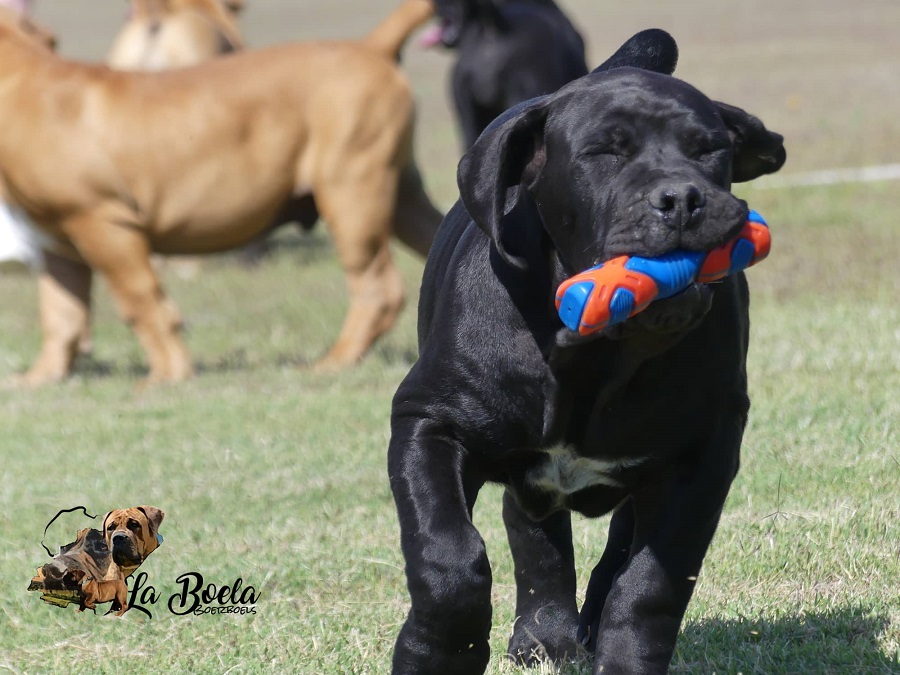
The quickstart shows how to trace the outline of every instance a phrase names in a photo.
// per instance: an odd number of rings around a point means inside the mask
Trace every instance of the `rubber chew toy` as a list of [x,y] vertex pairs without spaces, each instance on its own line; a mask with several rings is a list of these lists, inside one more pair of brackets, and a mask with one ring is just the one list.
[[645,258],[634,256],[620,256],[572,277],[559,286],[556,296],[556,305],[560,318],[568,328],[582,335],[588,335],[621,322],[645,309],[652,301],[669,297],[687,288],[694,282],[708,283],[745,269],[763,260],[769,253],[771,241],[768,227],[764,219],[756,212],[751,210],[744,228],[735,239],[709,252],[675,251],[656,258]]

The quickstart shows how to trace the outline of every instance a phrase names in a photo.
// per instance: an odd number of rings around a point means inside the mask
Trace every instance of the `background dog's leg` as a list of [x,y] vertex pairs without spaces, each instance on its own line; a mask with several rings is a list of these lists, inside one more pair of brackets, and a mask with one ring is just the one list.
[[42,345],[40,354],[24,377],[24,383],[33,386],[59,381],[68,375],[79,349],[79,343],[88,333],[89,312],[92,275],[90,268],[83,263],[44,251],[44,267],[39,278],[39,298]]
[[630,498],[616,509],[610,521],[607,543],[601,559],[592,571],[580,617],[578,632],[578,641],[590,651],[595,651],[596,643],[602,612],[616,575],[629,559],[634,530],[634,511]]
[[614,581],[602,612],[595,654],[594,673],[666,673],[673,653],[681,622],[699,575],[703,560],[714,533],[732,480],[737,470],[737,461],[743,428],[742,414],[716,416],[718,429],[711,432],[708,447],[698,447],[693,455],[703,460],[686,464],[651,481],[632,497],[635,522],[634,538],[629,559]]
[[489,659],[488,641],[491,624],[491,572],[483,540],[471,520],[471,509],[483,481],[468,480],[464,465],[466,454],[458,444],[437,435],[428,423],[420,419],[403,418],[394,422],[388,456],[390,482],[399,514],[402,546],[412,607],[396,643],[393,660],[393,674],[398,675],[477,675],[483,672]]
[[323,220],[327,223],[332,235],[338,256],[346,276],[350,298],[349,308],[338,339],[327,355],[316,364],[316,368],[325,370],[347,367],[360,359],[379,336],[392,327],[404,303],[404,292],[402,279],[393,262],[389,246],[390,230],[395,208],[398,175],[396,170],[382,170],[378,179],[372,178],[338,186],[332,185],[317,192],[317,201]]
[[542,660],[558,661],[566,657],[574,657],[578,650],[575,641],[578,617],[576,602],[576,578],[570,513],[560,511],[539,522],[532,521],[520,508],[511,493],[505,492],[503,502],[503,517],[514,562],[517,593],[516,610],[517,618],[507,651],[513,659],[525,665],[532,665]]
[[76,223],[70,223],[66,229],[69,237],[90,265],[104,276],[116,301],[121,316],[134,331],[147,355],[150,369],[148,382],[184,380],[192,374],[189,355],[180,335],[182,323],[174,304],[167,299],[150,261],[150,247],[144,233],[137,228],[113,224],[103,219],[85,218]]

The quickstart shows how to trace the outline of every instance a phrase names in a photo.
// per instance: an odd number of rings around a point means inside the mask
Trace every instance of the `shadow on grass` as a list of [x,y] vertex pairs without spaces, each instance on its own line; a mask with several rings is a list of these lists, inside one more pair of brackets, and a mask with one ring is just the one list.
[[684,624],[670,671],[674,673],[733,673],[774,675],[779,674],[893,674],[900,673],[900,654],[887,655],[877,640],[888,630],[890,619],[886,616],[857,606],[818,613],[805,613],[771,619],[764,618],[754,619],[745,617],[729,620],[709,620]]
[[249,272],[259,269],[282,255],[298,265],[308,265],[318,260],[331,258],[335,255],[333,245],[325,233],[325,226],[318,220],[315,226],[306,229],[295,223],[286,224],[278,228],[268,236],[257,239],[244,246],[216,255],[219,260],[227,264],[237,264]]
[[[194,362],[194,371],[196,375],[212,374],[241,373],[268,365],[281,369],[289,368],[309,371],[325,353],[309,356],[296,353],[280,353],[262,363],[254,362],[244,349],[235,349],[212,360],[201,359]],[[133,361],[123,363],[97,358],[90,355],[82,355],[75,362],[72,374],[93,379],[106,379],[116,377],[125,377],[137,379],[145,378],[149,373],[146,363]],[[392,345],[376,346],[365,358],[376,358],[388,365],[402,365],[411,366],[417,358],[415,349],[397,347]]]
[[[78,376],[82,376],[92,379],[103,379],[115,377],[125,377],[140,379],[148,376],[149,372],[148,366],[144,362],[131,361],[124,363],[103,359],[99,359],[91,355],[82,355],[76,361],[73,367],[72,374]],[[201,360],[194,363],[194,372],[199,375],[214,373],[234,373],[247,371],[258,366],[250,362],[245,350],[239,349],[224,354],[213,360]]]

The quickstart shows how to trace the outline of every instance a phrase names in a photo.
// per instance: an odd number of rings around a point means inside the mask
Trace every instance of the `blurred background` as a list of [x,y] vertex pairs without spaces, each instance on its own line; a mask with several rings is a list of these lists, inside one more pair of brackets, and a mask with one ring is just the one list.
[[[396,247],[409,298],[399,323],[355,369],[336,374],[315,374],[305,367],[333,342],[346,306],[345,281],[324,226],[308,235],[282,231],[274,255],[250,272],[228,256],[214,256],[190,279],[164,268],[163,283],[187,320],[187,338],[198,377],[178,386],[135,389],[146,372],[145,356],[118,317],[102,281],[95,294],[94,352],[64,384],[35,391],[0,390],[0,670],[15,672],[161,672],[227,672],[388,673],[391,648],[408,606],[394,508],[385,473],[391,397],[416,357],[415,314],[422,261]],[[739,472],[685,621],[672,673],[900,673],[900,431],[900,227],[900,180],[864,182],[866,166],[885,177],[900,163],[900,2],[896,0],[558,0],[587,42],[589,65],[597,65],[634,33],[649,26],[667,29],[679,42],[681,57],[676,74],[711,97],[750,110],[784,138],[789,159],[781,173],[735,189],[770,222],[774,242],[769,260],[749,272],[752,332],[749,374],[753,405]],[[38,546],[43,527],[58,509],[85,503],[93,513],[141,503],[165,509],[164,544],[143,567],[162,598],[152,621],[130,612],[120,622],[48,608],[24,588],[45,555]],[[401,59],[418,103],[416,155],[431,197],[444,210],[457,198],[455,174],[461,147],[446,82],[455,53],[418,47],[414,35]],[[399,3],[389,0],[249,0],[239,22],[249,49],[290,41],[361,37]],[[57,33],[64,57],[102,61],[127,13],[124,0],[35,0],[36,17]],[[490,673],[518,673],[502,656],[514,617],[515,588],[500,515],[500,488],[484,489],[474,515],[493,564],[495,612]],[[0,379],[25,370],[38,351],[37,291],[33,275],[1,273],[0,278]],[[172,617],[163,606],[184,571],[199,571],[215,583],[230,584],[239,576],[263,590],[259,613],[251,618]],[[605,544],[605,521],[574,520],[578,588],[582,589]],[[51,547],[70,541],[75,526],[59,523],[46,539]],[[589,662],[564,668],[564,675],[589,674]],[[817,171],[852,170],[825,178]]]
[[[649,26],[667,29],[680,45],[681,55],[676,75],[698,87],[709,96],[750,110],[787,138],[788,158],[783,174],[835,167],[854,167],[900,161],[900,124],[896,123],[900,102],[900,43],[900,4],[894,0],[799,0],[689,1],[674,3],[657,0],[560,0],[559,4],[586,39],[589,65],[596,66],[632,34]],[[389,0],[351,1],[249,0],[240,22],[248,47],[261,47],[293,40],[340,39],[365,35],[396,3]],[[447,91],[447,74],[455,56],[443,49],[420,49],[412,39],[405,50],[402,67],[412,81],[419,107],[418,156],[435,197],[446,205],[455,199],[454,171],[459,152]],[[36,0],[36,17],[58,32],[61,54],[78,59],[103,60],[127,12],[124,0]]]

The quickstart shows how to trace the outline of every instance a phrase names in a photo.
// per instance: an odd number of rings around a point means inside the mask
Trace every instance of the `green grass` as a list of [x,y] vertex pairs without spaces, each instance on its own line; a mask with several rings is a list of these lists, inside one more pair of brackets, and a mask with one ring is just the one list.
[[[410,298],[402,320],[357,369],[337,375],[317,375],[304,368],[335,339],[346,304],[343,280],[327,237],[320,230],[308,238],[285,232],[273,261],[249,273],[226,257],[210,259],[197,279],[187,280],[166,269],[164,283],[186,318],[198,377],[184,385],[137,389],[147,367],[137,343],[117,319],[103,284],[97,290],[95,352],[64,385],[34,391],[0,390],[0,671],[20,672],[387,673],[392,644],[408,607],[396,521],[385,470],[390,399],[415,356],[415,295],[422,263],[398,251]],[[686,618],[672,668],[673,673],[815,674],[900,673],[900,307],[900,236],[895,183],[786,190],[738,189],[772,224],[774,243],[771,258],[748,273],[753,293],[750,380],[753,403],[741,467]],[[716,97],[749,108],[786,136],[790,157],[786,172],[896,160],[898,95],[894,77],[900,55],[890,47],[900,8],[893,0],[873,0],[864,8],[837,2],[751,2],[734,9],[703,0],[689,13],[648,0],[618,5],[565,1],[588,37],[594,62],[634,30],[655,24],[673,31],[683,47],[679,73]],[[35,568],[47,559],[39,544],[45,523],[58,509],[83,503],[93,513],[145,502],[165,509],[164,544],[141,568],[162,597],[150,619],[131,611],[122,620],[49,608],[25,590]],[[449,56],[408,51],[404,63],[420,101],[418,152],[428,184],[440,205],[453,202],[457,140],[444,93]],[[252,45],[318,33],[358,35],[392,4],[381,0],[352,12],[347,0],[311,8],[286,0],[251,2],[247,20]],[[500,515],[500,490],[485,489],[474,513],[495,570],[491,673],[520,673],[502,657],[514,618],[513,574]],[[0,378],[24,370],[37,353],[36,287],[28,276],[0,275]],[[262,592],[256,616],[174,617],[164,606],[185,571],[198,571],[214,583],[231,585],[238,576]],[[108,43],[92,21],[98,16],[110,26],[109,8],[73,3],[41,3],[43,16],[62,32],[64,51],[97,57]],[[604,547],[606,522],[575,519],[574,530],[580,589]],[[50,548],[69,542],[85,518],[62,516],[46,535]],[[563,675],[590,673],[588,660],[564,666]]]
[[[201,368],[198,378],[181,386],[135,389],[144,368],[141,354],[126,330],[117,323],[104,289],[99,294],[95,359],[59,388],[0,392],[0,453],[4,458],[0,498],[4,521],[0,559],[0,666],[30,673],[65,667],[75,672],[155,672],[164,662],[177,671],[226,672],[383,673],[407,600],[385,465],[390,398],[414,355],[414,311],[405,312],[400,324],[357,369],[334,376],[315,375],[302,367],[333,340],[344,305],[343,282],[324,236],[302,239],[288,232],[273,262],[250,274],[225,258],[209,261],[195,282],[169,276],[167,284],[190,320],[189,343]],[[751,391],[754,402],[739,475],[688,613],[672,669],[675,673],[884,673],[900,671],[900,526],[900,457],[896,420],[900,419],[897,291],[900,275],[889,259],[898,247],[888,186],[744,192],[771,222],[776,239],[771,258],[749,274],[754,293]],[[133,611],[120,620],[56,610],[24,591],[31,573],[45,558],[38,544],[44,524],[60,508],[83,503],[95,512],[142,502],[165,509],[164,544],[142,568],[162,597],[150,621]],[[499,513],[499,489],[486,489],[475,514],[495,570],[492,673],[518,672],[501,658],[514,617],[512,570]],[[184,571],[199,571],[211,582],[230,585],[239,576],[262,591],[257,616],[175,617],[164,606]],[[7,373],[24,366],[35,351],[31,279],[6,276],[0,320],[6,328],[0,359]],[[603,548],[605,523],[576,519],[575,532],[580,588]],[[47,534],[51,548],[68,541],[85,519],[64,515]],[[834,235],[867,243],[860,254],[830,261]],[[399,258],[410,288],[414,290],[421,264],[401,252]],[[789,287],[779,277],[808,265],[823,266],[825,278],[803,270]],[[565,673],[588,673],[588,663],[567,666]]]

